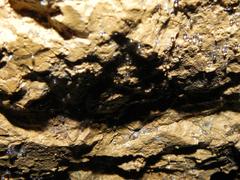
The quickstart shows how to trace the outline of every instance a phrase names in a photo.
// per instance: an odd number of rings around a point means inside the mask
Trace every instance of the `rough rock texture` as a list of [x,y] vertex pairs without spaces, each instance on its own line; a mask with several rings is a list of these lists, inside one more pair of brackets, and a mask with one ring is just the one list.
[[198,179],[240,179],[240,7],[239,0],[113,0],[0,0],[0,174],[4,178],[83,179]]

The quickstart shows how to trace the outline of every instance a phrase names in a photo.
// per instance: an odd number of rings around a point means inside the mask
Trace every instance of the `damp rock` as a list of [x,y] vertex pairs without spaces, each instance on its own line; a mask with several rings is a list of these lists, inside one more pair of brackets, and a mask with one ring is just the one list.
[[221,173],[228,179],[238,179],[240,148],[239,128],[240,86],[239,81],[240,67],[239,0],[212,0],[208,1],[194,0],[154,0],[150,1],[134,0],[113,1],[109,0],[54,1],[42,0],[14,0],[0,1],[0,174],[6,179],[128,179],[212,179]]

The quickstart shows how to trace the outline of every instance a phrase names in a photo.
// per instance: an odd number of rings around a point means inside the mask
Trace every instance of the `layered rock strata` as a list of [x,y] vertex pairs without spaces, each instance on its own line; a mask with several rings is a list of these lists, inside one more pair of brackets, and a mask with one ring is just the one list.
[[240,179],[240,44],[240,0],[130,0],[0,0],[0,172],[2,178],[39,179],[121,179],[217,179],[221,178],[232,179]]

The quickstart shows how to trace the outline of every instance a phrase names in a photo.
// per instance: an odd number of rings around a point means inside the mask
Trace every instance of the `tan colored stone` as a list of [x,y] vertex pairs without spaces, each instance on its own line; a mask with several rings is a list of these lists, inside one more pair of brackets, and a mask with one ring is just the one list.
[[10,63],[5,67],[0,69],[0,90],[8,94],[13,94],[13,93],[18,91],[19,89],[20,84],[21,80],[21,73],[17,68],[17,66],[11,63]]
[[230,72],[235,73],[240,73],[240,64],[236,63],[232,63],[234,64],[230,64],[227,68],[227,72],[232,73]]
[[236,94],[240,92],[240,85],[233,87],[227,89],[224,93],[225,95],[229,95]]
[[24,83],[22,88],[26,90],[27,91],[23,98],[18,102],[17,101],[17,105],[23,108],[25,106],[32,101],[36,100],[42,97],[47,94],[48,90],[49,90],[47,85],[44,83],[43,83],[36,81],[31,82],[27,81],[29,82]]
[[227,6],[239,3],[239,1],[237,0],[221,0],[222,3],[226,6]]
[[144,167],[145,163],[144,159],[139,158],[134,161],[131,161],[126,163],[120,164],[122,165],[118,166],[126,171],[134,170],[139,171],[140,171],[140,169]]
[[63,178],[68,175],[73,179],[210,179],[213,174],[221,170],[226,175],[237,172],[239,163],[233,157],[238,156],[240,147],[239,102],[239,48],[240,30],[239,1],[235,0],[204,1],[194,0],[167,1],[163,0],[77,0],[73,1],[25,0],[0,0],[0,169],[1,175],[11,178],[11,174],[29,179],[42,178]]

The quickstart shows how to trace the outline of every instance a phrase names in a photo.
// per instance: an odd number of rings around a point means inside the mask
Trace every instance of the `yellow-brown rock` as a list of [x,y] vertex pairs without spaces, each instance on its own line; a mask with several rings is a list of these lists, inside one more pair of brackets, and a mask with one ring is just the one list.
[[0,0],[0,171],[1,179],[102,179],[151,179],[240,179],[240,61],[240,2],[235,0],[75,0]]

